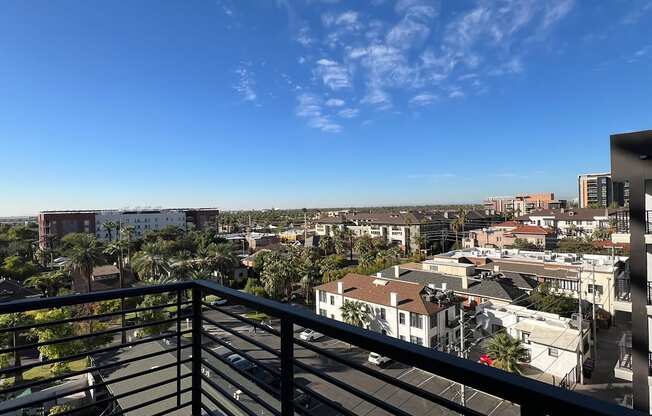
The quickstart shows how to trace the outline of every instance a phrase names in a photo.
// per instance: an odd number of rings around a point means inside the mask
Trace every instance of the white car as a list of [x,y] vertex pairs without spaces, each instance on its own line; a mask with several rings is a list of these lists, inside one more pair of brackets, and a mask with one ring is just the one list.
[[369,362],[378,366],[381,366],[390,362],[392,360],[388,357],[382,356],[381,355],[374,352],[370,352],[368,359],[368,363]]
[[300,333],[299,338],[306,341],[314,341],[319,339],[323,337],[323,334],[317,332],[311,329],[306,329]]
[[212,301],[210,304],[213,306],[223,306],[227,304],[228,302],[228,300],[226,299],[219,299]]

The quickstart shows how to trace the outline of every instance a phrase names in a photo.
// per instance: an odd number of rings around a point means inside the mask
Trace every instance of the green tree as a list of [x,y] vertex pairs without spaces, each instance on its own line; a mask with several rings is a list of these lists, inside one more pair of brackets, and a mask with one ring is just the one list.
[[65,413],[70,411],[74,409],[73,405],[67,404],[63,404],[61,405],[56,405],[50,408],[48,414],[48,416],[53,416]]
[[207,248],[207,255],[204,259],[209,270],[216,272],[222,285],[232,278],[235,269],[239,262],[232,244],[230,243],[211,243]]
[[335,243],[332,237],[328,236],[321,236],[319,240],[319,247],[323,254],[327,256],[332,254],[335,253],[336,247],[335,248]]
[[319,263],[320,269],[319,271],[322,276],[327,273],[333,271],[344,268],[347,264],[347,260],[340,255],[334,254],[328,256],[321,259]]
[[541,248],[541,247],[525,239],[517,238],[516,238],[512,244],[509,246],[514,249],[525,250],[531,250],[533,251],[542,249]]
[[335,248],[336,253],[340,255],[344,255],[348,252],[349,256],[349,260],[352,260],[353,252],[353,233],[348,227],[344,226],[343,228],[335,227],[333,229],[333,237]]
[[300,270],[295,258],[286,253],[272,252],[265,262],[265,266],[261,275],[261,283],[270,297],[276,299],[280,299],[284,296],[289,301],[292,295],[293,285],[299,281],[300,277]]
[[64,284],[66,282],[70,280],[70,275],[63,270],[57,270],[48,272],[33,276],[25,280],[24,285],[35,288],[41,291],[44,295],[52,297],[53,296],[57,296],[59,290]]
[[358,259],[360,266],[367,267],[373,263],[375,259],[377,251],[372,238],[368,235],[364,235],[355,240],[354,248],[358,255]]
[[157,282],[161,283],[169,281],[170,271],[170,264],[164,251],[163,245],[157,242],[145,243],[140,251],[134,256],[133,263],[133,268],[142,280],[150,282]]
[[569,317],[578,310],[578,300],[571,297],[565,294],[555,292],[549,284],[543,283],[536,288],[530,295],[528,299],[534,309],[544,312],[554,313],[565,317]]
[[101,246],[94,236],[87,234],[82,234],[71,248],[69,252],[70,261],[69,266],[72,271],[80,273],[83,278],[87,279],[87,287],[89,294],[92,290],[91,283],[92,274],[94,267],[104,262],[104,259]]
[[341,313],[343,321],[351,325],[359,327],[365,327],[370,319],[369,313],[370,314],[368,306],[364,303],[359,301],[355,301],[345,300],[343,304],[340,308]]
[[4,259],[2,266],[0,269],[0,273],[15,280],[22,280],[36,273],[38,269],[35,263],[30,260],[26,260],[22,257],[17,255],[10,255]]
[[105,221],[103,225],[103,229],[107,232],[109,241],[110,243],[113,239],[113,231],[116,230],[117,232],[119,225],[112,221]]
[[[69,337],[80,334],[75,330],[79,327],[66,323],[61,323],[33,328],[32,331],[38,338],[38,343],[57,340]],[[81,352],[82,341],[72,341],[45,345],[38,347],[40,354],[50,359],[59,359]],[[66,307],[39,311],[35,314],[34,319],[38,324],[69,319],[73,317],[72,309]],[[59,362],[53,365],[52,371],[59,374],[68,371],[67,363],[63,362]]]
[[521,345],[520,341],[511,337],[510,335],[505,332],[498,332],[489,342],[487,349],[488,354],[494,361],[494,367],[510,372],[520,374],[519,362],[523,361],[527,359],[527,349]]
[[[14,328],[31,324],[33,321],[32,317],[24,313],[11,313],[0,315],[0,328]],[[17,348],[20,344],[21,333],[17,330],[14,330],[9,333],[0,334],[0,342],[6,347]],[[13,351],[13,356],[14,367],[21,367],[21,358],[20,351]],[[18,384],[22,382],[23,378],[23,371],[17,371],[14,376],[15,383]]]
[[[140,328],[138,332],[144,336],[152,336],[160,334],[167,329],[170,325],[169,323],[163,324],[154,324],[157,322],[164,320],[168,318],[168,314],[164,309],[160,308],[158,309],[152,309],[144,311],[138,313],[139,322],[144,324],[147,323],[153,324]],[[167,295],[146,295],[143,300],[138,306],[140,308],[149,308],[164,305],[170,302]]]

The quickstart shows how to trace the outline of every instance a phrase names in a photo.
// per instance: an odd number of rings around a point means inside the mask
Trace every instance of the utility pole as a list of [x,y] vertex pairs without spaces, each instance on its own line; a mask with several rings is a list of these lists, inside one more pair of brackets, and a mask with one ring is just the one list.
[[583,363],[583,341],[582,337],[583,331],[582,319],[583,321],[582,312],[582,266],[579,269],[579,298],[578,307],[579,311],[578,318],[578,326],[580,337],[578,344],[578,348],[579,370],[580,384],[584,384]]
[[596,263],[592,262],[592,282],[593,288],[592,311],[592,317],[593,325],[592,329],[593,353],[592,359],[597,363],[597,338],[596,319],[595,292],[596,294],[595,275],[595,264]]
[[[460,351],[459,356],[462,358],[466,358],[465,344],[464,339],[465,341],[464,328],[464,311],[462,308],[460,311],[459,324],[460,322]],[[460,383],[461,392],[460,390],[461,398],[461,405],[466,407],[465,389],[465,385]]]

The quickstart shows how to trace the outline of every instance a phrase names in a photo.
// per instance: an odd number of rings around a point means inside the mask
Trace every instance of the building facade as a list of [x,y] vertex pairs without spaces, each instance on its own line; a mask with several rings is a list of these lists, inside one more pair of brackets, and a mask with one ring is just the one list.
[[515,218],[515,220],[525,225],[530,225],[554,229],[558,237],[587,237],[597,230],[607,230],[615,224],[617,209],[601,208],[580,208],[578,209],[559,209],[537,210],[525,215]]
[[420,345],[441,350],[450,350],[456,346],[459,338],[459,303],[450,292],[444,292],[428,286],[410,282],[406,282],[354,274],[349,274],[340,280],[324,284],[315,288],[315,309],[317,314],[343,322],[341,307],[348,301],[358,301],[366,305],[369,319],[366,328],[389,336]]
[[215,223],[220,211],[216,209],[157,209],[155,210],[100,210],[78,211],[45,211],[38,214],[39,236],[39,247],[44,248],[49,248],[66,235],[72,233],[86,233],[93,234],[98,240],[107,241],[117,237],[116,230],[110,232],[106,228],[106,224],[111,222],[120,226],[132,226],[135,238],[141,238],[149,231],[160,230],[168,226],[175,226],[185,230],[192,228],[201,229]]
[[615,204],[619,206],[624,206],[628,204],[629,200],[629,183],[626,181],[612,181],[612,174],[608,172],[606,173],[599,173],[583,174],[578,176],[578,199],[580,208],[601,207],[605,208]]
[[557,237],[553,229],[532,225],[522,225],[513,221],[509,221],[490,227],[470,231],[467,237],[463,238],[463,248],[484,247],[509,248],[518,240],[525,241],[544,250],[556,247]]
[[522,194],[514,196],[506,196],[488,197],[484,202],[484,207],[486,212],[499,215],[510,214],[522,215],[537,209],[546,209],[554,207],[566,207],[566,201],[561,201],[555,200],[554,193],[549,193],[526,194]]
[[629,279],[623,279],[630,291],[631,311],[631,339],[629,343],[630,366],[632,375],[634,409],[649,412],[652,393],[650,378],[650,358],[652,354],[652,343],[650,327],[652,322],[652,187],[652,130],[639,132],[611,135],[611,168],[614,182],[628,184],[629,199],[626,225],[619,224],[619,234],[611,237],[615,239],[629,240],[630,254],[628,269]]

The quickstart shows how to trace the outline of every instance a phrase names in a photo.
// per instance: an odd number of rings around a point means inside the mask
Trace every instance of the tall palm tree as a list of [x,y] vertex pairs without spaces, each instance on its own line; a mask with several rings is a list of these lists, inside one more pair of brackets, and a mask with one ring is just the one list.
[[224,278],[227,277],[227,279],[231,277],[238,263],[237,255],[235,255],[234,248],[231,243],[221,243],[217,244],[213,243],[207,247],[205,260],[208,268],[218,273],[220,280],[220,284],[224,285]]
[[354,301],[346,300],[340,308],[341,313],[343,321],[351,325],[359,327],[364,327],[369,321],[369,311],[368,307],[365,303],[358,301]]
[[122,240],[123,238],[126,242],[127,254],[127,264],[131,264],[131,246],[135,232],[135,228],[131,225],[127,225],[121,224],[119,232]]
[[296,260],[286,253],[273,252],[266,257],[264,267],[261,274],[261,283],[270,297],[277,299],[282,298],[284,294],[288,301],[291,299],[292,291],[294,283],[298,282],[300,278],[300,271]]
[[91,285],[91,278],[94,266],[101,264],[104,260],[101,245],[93,235],[89,234],[81,234],[76,240],[69,253],[69,267],[74,271],[80,273],[82,277],[87,279],[88,289],[89,294],[92,290]]
[[59,289],[70,276],[64,270],[56,270],[53,271],[33,276],[25,280],[24,285],[31,287],[36,288],[42,291],[45,296],[56,296]]
[[[125,287],[124,280],[124,253],[128,245],[127,241],[122,239],[117,239],[117,240],[109,244],[104,251],[105,254],[117,258],[119,273],[119,284],[121,289]],[[121,325],[124,329],[126,325],[126,314],[124,313],[125,307],[125,299],[121,297],[121,311],[124,311],[121,315]],[[126,331],[122,330],[122,344],[126,343]]]
[[113,241],[112,240],[113,234],[113,230],[117,230],[118,226],[115,222],[111,221],[105,221],[103,225],[104,230],[108,233],[109,242]]
[[170,264],[164,253],[163,248],[160,243],[145,243],[140,251],[136,254],[133,261],[133,268],[142,280],[162,283],[170,280]]
[[518,362],[526,360],[528,351],[521,343],[518,339],[513,338],[505,332],[500,332],[490,340],[487,349],[488,354],[494,361],[494,367],[510,372],[521,374]]

